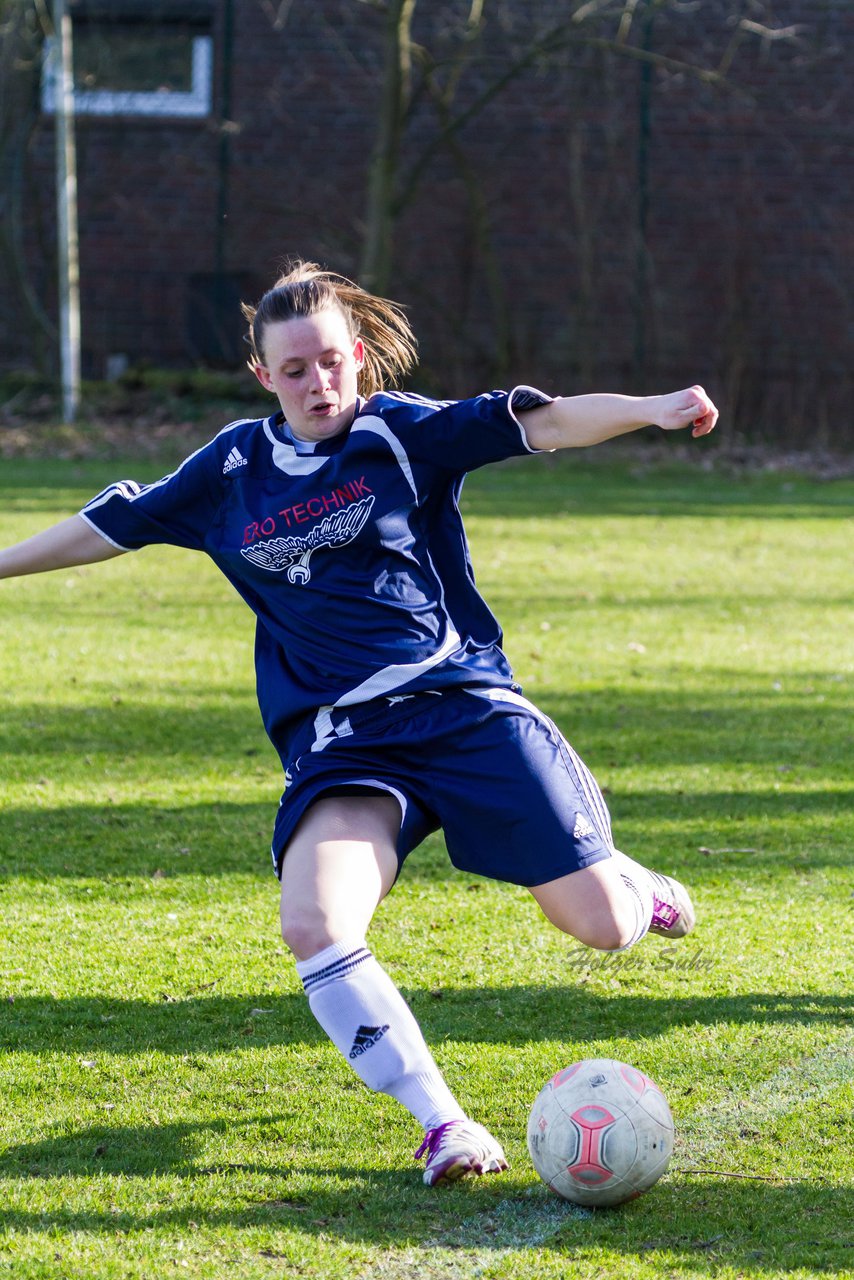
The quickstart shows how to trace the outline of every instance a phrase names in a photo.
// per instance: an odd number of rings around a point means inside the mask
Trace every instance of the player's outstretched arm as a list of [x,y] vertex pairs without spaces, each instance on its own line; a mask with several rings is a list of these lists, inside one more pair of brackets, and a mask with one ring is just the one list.
[[691,427],[693,437],[705,435],[713,430],[719,413],[702,387],[696,385],[667,395],[639,397],[602,393],[555,399],[550,403],[519,413],[528,443],[532,448],[546,450],[593,445],[649,425],[656,425],[665,430],[676,430]]
[[105,540],[79,514],[74,516],[0,552],[0,578],[27,575],[101,561],[120,555],[124,552]]

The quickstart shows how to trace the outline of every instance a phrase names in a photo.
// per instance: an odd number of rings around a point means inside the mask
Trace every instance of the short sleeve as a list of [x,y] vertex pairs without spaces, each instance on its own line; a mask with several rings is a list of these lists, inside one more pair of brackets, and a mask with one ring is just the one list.
[[410,458],[455,473],[466,473],[489,463],[538,452],[529,445],[518,413],[550,402],[551,397],[533,388],[520,386],[510,391],[492,391],[467,400],[440,402],[409,395],[381,395],[367,402],[362,413],[366,417],[371,414],[375,400],[383,420],[403,443]]
[[215,460],[209,445],[190,457],[174,472],[154,483],[143,485],[131,480],[123,480],[110,485],[90,501],[80,512],[83,519],[109,542],[121,550],[134,550],[150,544],[166,544],[199,550],[203,549],[206,535],[216,514],[222,498]]

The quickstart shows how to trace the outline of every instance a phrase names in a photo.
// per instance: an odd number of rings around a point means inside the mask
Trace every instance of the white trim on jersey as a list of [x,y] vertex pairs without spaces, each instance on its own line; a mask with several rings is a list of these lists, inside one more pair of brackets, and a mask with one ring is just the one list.
[[434,654],[418,663],[410,664],[393,664],[373,674],[359,685],[344,694],[333,703],[319,708],[314,723],[316,739],[311,748],[312,752],[321,751],[340,734],[330,719],[333,711],[392,693],[441,663],[460,647],[461,640],[459,635],[449,622],[448,634],[443,644]]
[[78,513],[91,529],[95,532],[106,542],[118,550],[124,552],[129,552],[131,548],[126,547],[111,538],[92,521],[88,517],[83,510]]
[[371,415],[356,419],[350,435],[363,430],[371,431],[383,438],[389,444],[402,471],[412,490],[416,503],[419,503],[419,496],[408,456],[401,442],[384,421],[378,417]]
[[[551,402],[554,398],[526,384],[519,384],[507,394],[507,409],[518,429],[523,444],[528,453],[552,452],[556,450],[538,450],[529,444],[523,425],[517,416],[516,409],[522,410],[536,408]],[[383,391],[383,395],[390,399],[408,404],[433,406],[438,410],[459,403],[455,400],[440,400],[413,393],[394,391]],[[514,398],[520,402],[514,407]]]
[[272,462],[279,470],[290,475],[311,475],[330,461],[330,455],[298,454],[294,445],[279,438],[274,431],[272,425],[272,418],[268,418],[263,421],[263,430],[272,446]]
[[[95,499],[86,504],[87,508],[94,510],[110,500],[117,495],[130,503],[141,493],[142,487],[136,481],[121,481],[113,484]],[[101,530],[87,515],[85,510],[78,513],[93,530],[101,536],[104,540],[117,549],[127,553],[130,549],[117,542]]]
[[446,408],[459,402],[456,400],[446,400],[429,397],[419,393],[398,391],[389,389],[384,389],[381,394],[387,398],[408,404],[433,406],[437,409]]
[[124,552],[132,550],[111,538],[92,521],[87,516],[86,511],[94,511],[117,495],[131,504],[142,495],[163,486],[176,476],[194,459],[222,435],[234,429],[257,421],[257,419],[241,419],[230,423],[223,427],[212,440],[197,449],[181,462],[180,466],[157,481],[143,485],[131,480],[114,483],[86,504],[85,508],[78,513],[95,532],[111,545]]
[[518,396],[523,402],[517,407],[521,410],[535,408],[551,402],[554,397],[547,397],[535,388],[523,384],[514,388],[509,394],[507,400],[508,411],[518,427],[523,444],[529,453],[536,454],[542,452],[552,452],[556,450],[538,450],[529,444],[523,425],[517,416],[514,405],[514,398]]

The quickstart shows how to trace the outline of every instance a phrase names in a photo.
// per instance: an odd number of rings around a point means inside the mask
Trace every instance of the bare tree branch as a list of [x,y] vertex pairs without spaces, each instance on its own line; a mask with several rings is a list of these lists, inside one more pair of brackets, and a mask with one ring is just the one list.
[[690,74],[705,83],[745,97],[744,91],[734,86],[716,70],[646,50],[611,39],[587,35],[562,24],[542,34],[459,114],[451,118],[427,144],[410,165],[408,175],[402,182],[395,204],[395,213],[399,214],[413,198],[429,161],[444,146],[451,135],[462,130],[484,110],[511,82],[537,62],[551,57],[571,45],[585,46],[632,58],[675,73]]

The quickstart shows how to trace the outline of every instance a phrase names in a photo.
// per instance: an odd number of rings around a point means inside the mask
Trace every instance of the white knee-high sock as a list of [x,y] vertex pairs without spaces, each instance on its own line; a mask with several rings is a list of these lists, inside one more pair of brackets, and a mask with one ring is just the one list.
[[652,918],[654,906],[653,896],[653,874],[641,864],[631,859],[619,850],[612,849],[612,857],[616,860],[617,869],[628,891],[628,898],[635,911],[636,922],[632,937],[619,950],[624,950],[632,946],[648,932]]
[[465,1119],[465,1114],[443,1080],[409,1006],[362,939],[332,944],[316,955],[296,965],[315,1018],[367,1087],[396,1098],[428,1130],[450,1120]]

